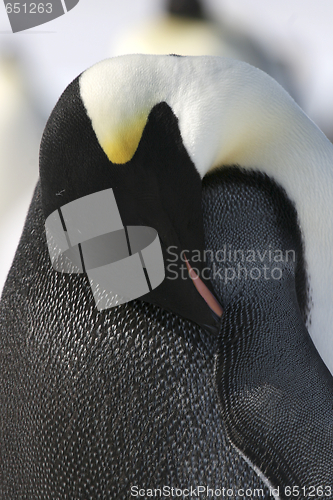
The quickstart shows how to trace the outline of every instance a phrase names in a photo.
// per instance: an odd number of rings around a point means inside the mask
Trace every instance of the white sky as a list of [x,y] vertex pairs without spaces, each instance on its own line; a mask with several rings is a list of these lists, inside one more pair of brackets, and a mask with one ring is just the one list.
[[[29,79],[46,109],[51,108],[68,83],[82,71],[99,60],[112,55],[112,47],[124,30],[140,21],[158,14],[162,10],[163,0],[98,0],[98,9],[94,0],[80,0],[77,6],[65,15],[46,24],[21,33],[12,34],[4,6],[0,4],[0,49],[7,45],[13,45],[23,52],[26,57],[29,70]],[[217,19],[226,19],[247,29],[256,37],[278,53],[282,53],[291,58],[301,74],[301,80],[306,88],[313,110],[316,106],[322,114],[333,116],[327,106],[328,101],[333,108],[333,95],[331,91],[333,83],[333,0],[206,0],[207,6]]]

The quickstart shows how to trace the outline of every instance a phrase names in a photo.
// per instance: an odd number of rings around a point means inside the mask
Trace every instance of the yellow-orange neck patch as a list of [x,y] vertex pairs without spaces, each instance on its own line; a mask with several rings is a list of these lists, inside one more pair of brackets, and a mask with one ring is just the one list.
[[142,136],[143,131],[147,121],[147,114],[141,114],[122,124],[118,124],[118,126],[111,130],[109,135],[103,135],[100,139],[101,146],[111,162],[118,164],[124,164],[131,160],[137,149]]

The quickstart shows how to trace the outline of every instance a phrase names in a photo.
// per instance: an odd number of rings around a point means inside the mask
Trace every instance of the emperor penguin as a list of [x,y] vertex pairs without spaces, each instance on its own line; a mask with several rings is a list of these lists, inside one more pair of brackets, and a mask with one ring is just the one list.
[[[274,79],[248,64],[224,58],[130,55],[102,61],[81,74],[67,88],[56,105],[45,128],[40,151],[40,175],[18,250],[3,294],[0,311],[2,402],[2,493],[5,498],[127,498],[135,496],[169,495],[188,496],[191,491],[205,498],[222,496],[275,498],[332,496],[333,406],[331,311],[332,290],[331,231],[332,224],[333,146]],[[166,274],[160,285],[135,300],[101,310],[97,309],[87,271],[82,264],[81,272],[62,273],[53,269],[46,223],[52,216],[69,235],[63,208],[111,189],[124,226],[146,226],[158,233]]]

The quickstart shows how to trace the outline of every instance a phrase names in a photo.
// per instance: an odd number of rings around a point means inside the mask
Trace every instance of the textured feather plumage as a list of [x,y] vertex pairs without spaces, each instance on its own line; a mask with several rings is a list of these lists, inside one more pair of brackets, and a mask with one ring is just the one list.
[[[333,379],[324,362],[330,367],[332,349],[332,185],[333,146],[275,81],[252,67],[229,59],[128,56],[99,63],[76,79],[62,95],[47,124],[41,146],[41,175],[0,307],[1,399],[4,417],[1,421],[2,495],[9,500],[19,498],[49,499],[60,498],[129,498],[131,485],[158,488],[168,485],[186,488],[203,483],[212,488],[260,488],[263,498],[272,498],[268,485],[281,488],[279,498],[287,498],[286,486],[308,487],[332,484]],[[44,218],[67,202],[106,188],[113,188],[125,224],[148,225],[160,233],[162,248],[175,244],[179,255],[186,248],[212,251],[211,284],[224,309],[218,337],[199,327],[212,317],[208,307],[189,278],[172,283],[166,279],[156,294],[98,313],[86,276],[61,274],[52,269],[45,240]],[[252,249],[269,276],[251,277],[252,260],[243,260],[241,251],[232,263],[240,275],[225,279],[230,261],[218,257],[224,245],[246,252]],[[291,251],[295,259],[271,259],[268,250]]]

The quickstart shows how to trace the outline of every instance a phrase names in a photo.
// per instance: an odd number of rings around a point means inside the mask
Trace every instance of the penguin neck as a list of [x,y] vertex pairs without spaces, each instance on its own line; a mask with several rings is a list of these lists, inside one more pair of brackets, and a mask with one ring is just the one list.
[[[245,95],[227,94],[220,109],[221,117],[220,121],[221,125],[217,139],[216,157],[211,159],[211,164],[199,165],[202,176],[210,170],[221,166],[238,165],[245,169],[262,171],[273,178],[284,188],[291,199],[301,208],[305,201],[304,196],[309,196],[316,207],[318,200],[316,186],[330,194],[331,185],[327,182],[333,178],[333,145],[320,130],[305,114],[282,88],[276,88],[277,85],[275,81],[266,96],[260,97],[260,91],[264,90],[261,85],[256,91],[250,90]],[[313,210],[314,206],[310,206],[306,200],[307,208]]]
[[[309,288],[310,310],[307,327],[314,343],[329,369],[333,374],[333,350],[331,336],[333,317],[332,309],[333,295],[332,289],[333,277],[333,260],[332,256],[333,238],[332,232],[333,222],[333,147],[330,142],[311,120],[289,99],[290,106],[286,109],[283,105],[273,113],[269,108],[266,116],[260,109],[259,124],[253,114],[252,124],[249,115],[238,118],[242,126],[237,127],[234,118],[228,122],[232,125],[227,131],[222,143],[227,145],[219,151],[218,158],[213,167],[237,165],[247,170],[256,170],[264,172],[284,188],[289,198],[295,205],[302,234]],[[224,121],[228,123],[227,116]]]
[[[219,164],[224,166],[231,165],[238,165],[247,170],[258,170],[264,172],[282,186],[290,200],[295,204],[305,243],[309,250],[312,244],[318,244],[314,239],[315,234],[323,236],[332,223],[333,203],[333,146],[315,124],[306,117],[300,109],[296,109],[294,116],[288,116],[277,125],[270,127],[268,123],[264,121],[261,130],[251,129],[251,124],[248,125],[247,137],[243,137],[243,134],[235,135],[232,141],[227,140],[228,144],[233,144],[234,150],[229,149],[219,159]],[[326,234],[332,245],[333,241],[331,234]],[[289,127],[286,126],[289,121]]]

